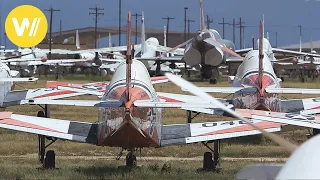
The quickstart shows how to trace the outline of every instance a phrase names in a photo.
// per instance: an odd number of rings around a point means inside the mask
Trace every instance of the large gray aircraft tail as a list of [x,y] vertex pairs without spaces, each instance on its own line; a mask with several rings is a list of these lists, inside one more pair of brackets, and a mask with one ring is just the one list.
[[142,20],[141,35],[141,54],[142,54],[146,51],[146,47],[145,40],[146,42],[145,31],[144,16],[144,12],[142,10]]

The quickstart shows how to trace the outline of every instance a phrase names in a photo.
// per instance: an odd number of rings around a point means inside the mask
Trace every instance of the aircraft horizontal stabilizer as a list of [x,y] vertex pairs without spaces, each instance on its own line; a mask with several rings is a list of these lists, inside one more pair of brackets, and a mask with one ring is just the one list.
[[[146,107],[163,108],[202,108],[215,109],[219,109],[218,107],[213,104],[207,103],[194,103],[176,102],[156,102],[148,100],[138,100],[134,102],[134,105],[138,107]],[[231,108],[233,107],[233,105],[229,105],[226,107]]]
[[0,128],[2,128],[24,132],[41,135],[62,139],[93,144],[97,144],[97,124],[95,123],[78,122],[76,121],[62,120],[50,118],[46,118],[30,116],[12,114],[12,112],[0,112]]

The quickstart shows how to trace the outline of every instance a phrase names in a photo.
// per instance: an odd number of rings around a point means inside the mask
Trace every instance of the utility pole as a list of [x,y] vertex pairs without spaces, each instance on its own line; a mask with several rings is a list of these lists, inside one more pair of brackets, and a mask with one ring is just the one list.
[[190,33],[190,22],[195,22],[195,20],[190,20],[189,17],[187,21],[188,25],[188,40],[190,37],[189,38]]
[[302,26],[301,25],[297,26],[299,27],[300,33],[300,38],[299,49],[300,53],[302,50],[302,46],[301,48],[302,42]]
[[235,23],[235,18],[233,18],[233,23],[231,24],[229,23],[228,25],[232,25],[233,27],[233,42],[235,45],[235,33],[236,25],[239,25]]
[[274,46],[278,47],[278,46],[277,43],[278,44],[277,40],[278,42],[278,33],[276,32],[276,45]]
[[61,10],[59,9],[54,9],[51,7],[50,9],[46,9],[43,11],[50,11],[50,25],[49,29],[50,27],[49,32],[49,52],[48,57],[49,61],[51,59],[51,55],[52,41],[52,26],[53,12],[56,12]]
[[100,15],[104,15],[104,13],[99,13],[98,11],[104,10],[104,8],[100,8],[96,7],[94,8],[89,8],[89,10],[93,10],[96,12],[91,13],[93,12],[89,12],[89,15],[95,15],[95,32],[94,36],[95,40],[94,43],[95,41],[95,50],[97,47],[97,30],[98,16]]
[[61,39],[62,33],[62,20],[60,20],[60,35],[59,33],[60,37]]
[[186,19],[188,7],[184,7],[184,41],[187,41],[187,37],[186,30],[187,19]]
[[206,16],[207,20],[205,21],[207,25],[207,29],[210,29],[210,24],[213,23],[213,19],[210,19],[208,15]]
[[162,18],[162,19],[166,19],[167,20],[167,24],[166,28],[167,26],[166,35],[166,39],[167,37],[166,42],[167,46],[169,46],[168,39],[169,41],[169,35],[168,37],[169,33],[169,24],[170,20],[176,19],[175,18],[167,16],[166,18]]
[[118,29],[119,32],[119,47],[121,44],[121,0],[119,0],[119,28],[118,26],[119,30]]
[[238,26],[239,24],[239,27],[236,27],[240,29],[240,49],[244,48],[243,47],[243,43],[244,35],[243,36],[244,26],[243,27],[244,22],[242,20],[241,16],[240,19]]
[[218,23],[218,24],[222,24],[223,38],[224,40],[225,36],[225,25],[231,25],[229,23],[225,23],[224,18],[223,19],[222,23]]
[[[50,23],[49,38],[49,50],[48,57],[49,61],[51,59],[51,55],[52,41],[52,26],[53,12],[56,12],[61,10],[59,9],[54,9],[51,7],[50,9],[46,9],[43,11],[50,11]],[[58,67],[57,65],[56,76],[56,81],[58,78]],[[45,76],[46,74],[46,69],[45,71]]]
[[138,29],[137,31],[138,27],[137,25],[138,23],[138,17],[141,17],[143,15],[136,13],[133,15],[131,16],[135,16],[136,21],[134,22],[136,23],[135,26],[135,44],[137,44],[137,35],[138,37],[137,33]]

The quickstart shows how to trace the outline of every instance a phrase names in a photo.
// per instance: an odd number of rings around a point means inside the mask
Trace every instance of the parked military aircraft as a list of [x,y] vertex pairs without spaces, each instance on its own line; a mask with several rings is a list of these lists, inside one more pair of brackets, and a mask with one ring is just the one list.
[[[131,41],[131,14],[129,11],[128,16],[128,40],[126,62],[122,62],[117,68],[113,77],[105,90],[90,90],[84,91],[83,89],[73,88],[73,92],[90,93],[96,92],[96,95],[100,95],[102,91],[102,99],[97,103],[94,101],[86,101],[93,106],[100,107],[98,117],[99,123],[90,123],[20,115],[13,114],[10,112],[0,112],[0,127],[8,129],[31,133],[40,135],[39,148],[39,154],[44,157],[46,147],[44,143],[44,136],[51,137],[55,142],[56,138],[86,143],[101,146],[123,147],[121,148],[128,151],[126,158],[126,165],[133,166],[136,164],[136,157],[135,153],[137,149],[145,147],[160,147],[172,145],[178,145],[202,142],[207,148],[209,143],[215,140],[258,134],[260,133],[242,120],[231,121],[194,123],[167,125],[162,125],[162,108],[181,108],[187,110],[195,110],[201,112],[213,113],[221,108],[211,103],[202,103],[203,99],[196,96],[182,95],[175,97],[181,100],[178,101],[169,97],[175,94],[167,93],[160,93],[156,92],[152,84],[148,71],[142,62],[136,60],[132,60]],[[255,125],[270,132],[281,131],[281,126],[276,123],[264,123],[260,120],[251,120]],[[82,105],[79,100],[46,100],[38,104]],[[55,168],[55,156],[53,151],[48,151],[43,162],[46,168]],[[206,152],[204,162],[205,169],[215,166],[218,161],[213,161],[211,152]],[[219,150],[219,141],[214,148],[216,154]],[[37,103],[37,100],[29,100],[30,103]],[[37,114],[43,116],[43,112]],[[215,156],[216,160],[220,158]]]

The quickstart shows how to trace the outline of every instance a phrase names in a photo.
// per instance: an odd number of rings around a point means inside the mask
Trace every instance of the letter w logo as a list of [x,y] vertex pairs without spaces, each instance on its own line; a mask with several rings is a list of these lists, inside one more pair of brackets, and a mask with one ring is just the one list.
[[30,30],[29,27],[30,23],[28,18],[23,18],[21,25],[19,25],[17,18],[12,18],[12,20],[17,36],[23,36],[25,29],[29,30],[29,32],[28,36],[36,36],[36,35],[40,21],[40,18],[34,18],[32,22]]

